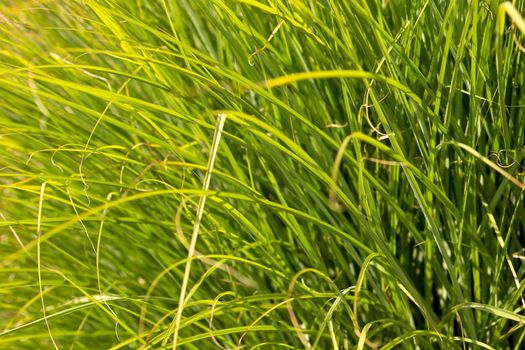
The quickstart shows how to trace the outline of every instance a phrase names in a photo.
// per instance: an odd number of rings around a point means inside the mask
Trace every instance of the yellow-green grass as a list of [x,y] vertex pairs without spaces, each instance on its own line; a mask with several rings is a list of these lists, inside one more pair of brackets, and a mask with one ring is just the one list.
[[57,0],[3,0],[0,11],[0,349],[524,349],[525,180],[525,1],[465,0],[452,1],[350,0]]

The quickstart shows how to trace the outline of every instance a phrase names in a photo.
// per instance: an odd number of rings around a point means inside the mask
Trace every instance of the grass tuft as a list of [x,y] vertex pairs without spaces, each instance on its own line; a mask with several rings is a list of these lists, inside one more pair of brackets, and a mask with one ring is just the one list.
[[525,92],[525,2],[488,0],[426,1],[172,0],[87,0],[81,1],[5,0],[0,3],[0,349],[513,349],[525,348],[525,246]]

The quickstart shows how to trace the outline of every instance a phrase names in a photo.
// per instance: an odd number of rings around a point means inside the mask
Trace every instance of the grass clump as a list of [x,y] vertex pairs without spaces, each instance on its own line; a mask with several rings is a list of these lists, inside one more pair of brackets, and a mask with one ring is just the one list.
[[348,1],[162,0],[6,1],[0,5],[0,256],[0,347],[7,349],[218,349],[368,349],[521,349],[525,346],[524,255],[525,124],[524,1]]

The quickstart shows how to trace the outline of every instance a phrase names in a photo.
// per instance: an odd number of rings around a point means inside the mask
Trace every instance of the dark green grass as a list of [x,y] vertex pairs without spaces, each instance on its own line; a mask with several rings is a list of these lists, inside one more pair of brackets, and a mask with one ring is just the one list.
[[[241,349],[520,349],[524,348],[525,230],[525,62],[525,3],[474,0],[444,1],[157,0],[3,1],[0,7],[0,343],[1,349]],[[224,129],[216,121],[225,116]]]

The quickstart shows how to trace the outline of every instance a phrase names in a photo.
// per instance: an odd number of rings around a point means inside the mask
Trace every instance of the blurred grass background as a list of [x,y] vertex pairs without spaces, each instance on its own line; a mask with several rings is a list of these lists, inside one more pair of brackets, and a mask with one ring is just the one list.
[[[525,2],[472,1],[330,0],[129,0],[3,0],[0,7],[0,347],[4,349],[169,349],[176,347],[186,349],[522,349],[524,345],[525,210],[523,203],[525,172],[525,37]],[[216,122],[225,116],[224,129]],[[197,245],[191,254],[192,236]]]

